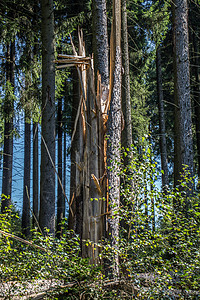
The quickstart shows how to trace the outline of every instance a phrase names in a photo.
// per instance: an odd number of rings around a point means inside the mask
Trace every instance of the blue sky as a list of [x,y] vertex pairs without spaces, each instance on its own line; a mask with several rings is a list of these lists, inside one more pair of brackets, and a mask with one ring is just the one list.
[[[24,161],[24,131],[23,116],[21,113],[15,120],[15,125],[18,130],[20,137],[16,138],[17,137],[14,138],[13,153],[13,174],[12,195],[12,199],[13,203],[15,203],[17,210],[22,211],[23,199],[23,183]],[[68,155],[67,157],[66,181],[66,191],[68,199],[69,199],[70,189],[70,158]],[[30,194],[31,204],[32,202],[32,161],[31,163],[31,190]],[[0,190],[2,190],[2,163],[1,161],[0,180]],[[67,148],[70,144],[70,138],[71,137],[67,136]],[[40,157],[40,140],[39,142],[39,159]],[[57,177],[56,179],[56,194],[57,192]],[[31,158],[32,156],[32,147],[31,149]],[[39,169],[40,167],[40,162],[39,164]],[[40,132],[40,127],[39,130]]]

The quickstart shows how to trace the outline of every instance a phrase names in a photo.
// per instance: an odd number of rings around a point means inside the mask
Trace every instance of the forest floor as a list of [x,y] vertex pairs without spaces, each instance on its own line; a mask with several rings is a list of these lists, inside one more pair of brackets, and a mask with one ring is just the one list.
[[[77,282],[68,283],[67,285],[62,281],[52,279],[50,280],[35,280],[28,282],[10,282],[0,283],[0,300],[10,299],[15,300],[28,300],[53,299],[58,297],[62,288],[70,288],[76,286]],[[143,273],[144,274],[138,274],[143,283],[140,288],[136,287],[132,281],[111,281],[109,280],[104,282],[102,286],[104,291],[116,291],[118,295],[117,299],[146,299],[145,294],[149,296],[149,293],[152,288],[152,281],[154,281],[153,277]],[[200,299],[199,293],[191,290],[186,291],[173,288],[168,293],[168,299]],[[93,288],[98,283],[92,284]],[[163,290],[163,295],[166,296],[165,292]],[[154,299],[158,299],[157,297]]]
[[63,285],[63,282],[61,281],[56,280],[52,279],[53,280],[35,280],[28,282],[8,282],[0,283],[0,300],[9,299],[16,300],[21,299],[19,300],[31,299],[35,300],[44,299],[47,294],[52,292],[59,288]]

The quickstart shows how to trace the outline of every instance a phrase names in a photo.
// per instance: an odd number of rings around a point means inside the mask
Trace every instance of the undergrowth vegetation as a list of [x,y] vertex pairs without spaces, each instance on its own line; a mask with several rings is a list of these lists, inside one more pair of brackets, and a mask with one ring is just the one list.
[[[113,249],[109,240],[105,240],[94,247],[101,247],[100,261],[103,262],[98,266],[90,266],[89,259],[81,258],[81,249],[79,236],[66,229],[66,219],[63,223],[63,236],[59,239],[52,238],[47,231],[45,236],[36,230],[32,231],[31,242],[19,238],[18,216],[16,212],[8,212],[0,216],[0,292],[2,299],[11,299],[18,289],[21,294],[25,293],[27,282],[43,279],[57,282],[56,288],[42,299],[199,299],[200,281],[200,213],[199,194],[191,190],[191,180],[186,167],[179,188],[167,188],[161,193],[155,183],[158,175],[157,166],[152,160],[151,150],[144,148],[140,155],[136,155],[136,150],[133,150],[132,161],[127,169],[121,164],[121,205],[117,213],[120,218],[121,230],[117,248]],[[120,278],[112,278],[112,264],[117,252],[119,256],[120,268]],[[123,152],[123,157],[129,156],[129,149]],[[87,242],[88,247],[91,242]]]

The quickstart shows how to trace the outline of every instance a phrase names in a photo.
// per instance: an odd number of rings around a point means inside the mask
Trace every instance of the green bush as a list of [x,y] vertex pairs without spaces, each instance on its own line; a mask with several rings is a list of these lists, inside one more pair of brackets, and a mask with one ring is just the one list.
[[[11,281],[13,282],[12,288],[8,291],[8,295],[12,295],[12,289],[16,290],[17,282],[22,283],[39,279],[58,280],[60,288],[56,292],[59,296],[51,295],[49,299],[103,299],[199,299],[200,279],[200,216],[199,194],[191,189],[192,183],[186,167],[179,188],[173,188],[160,192],[156,184],[158,173],[156,164],[153,160],[151,152],[148,147],[144,147],[138,156],[137,149],[133,149],[131,165],[125,167],[122,160],[120,173],[121,179],[121,206],[116,212],[120,219],[120,235],[117,248],[113,249],[109,239],[98,244],[102,250],[100,256],[104,266],[90,266],[89,260],[81,258],[80,238],[71,231],[63,230],[64,233],[60,240],[54,238],[48,235],[44,236],[33,230],[32,245],[1,234],[0,245],[0,283],[5,284]],[[14,219],[18,218],[16,213],[9,213],[0,215],[0,230],[9,233],[13,233]],[[113,278],[109,277],[112,272],[113,258],[116,257],[116,252],[119,257],[120,278]],[[130,152],[128,148],[121,156],[126,157]]]
[[75,283],[84,282],[82,283],[89,282],[94,275],[95,269],[88,264],[88,259],[82,259],[80,256],[80,242],[79,237],[70,231],[66,231],[60,240],[56,239],[48,234],[48,233],[44,236],[36,231],[33,231],[33,237],[31,242],[29,241],[22,240],[14,235],[11,236],[5,235],[10,233],[12,227],[10,221],[11,215],[10,211],[6,214],[0,215],[1,220],[0,247],[0,285],[5,288],[11,283],[10,288],[7,292],[6,296],[11,295],[18,289],[21,290],[23,285],[25,290],[27,281],[32,281],[40,279],[49,280],[57,280],[61,286],[65,286],[66,283],[77,282]]

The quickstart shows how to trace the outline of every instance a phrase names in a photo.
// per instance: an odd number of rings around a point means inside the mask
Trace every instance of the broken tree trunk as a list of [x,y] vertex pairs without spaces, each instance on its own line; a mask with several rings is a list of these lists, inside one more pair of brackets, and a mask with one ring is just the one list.
[[[115,250],[114,259],[114,268],[113,275],[118,277],[119,273],[117,249],[119,233],[119,218],[115,214],[115,210],[118,210],[120,198],[120,179],[119,175],[121,128],[121,39],[120,30],[121,26],[120,15],[120,1],[114,2],[114,15],[111,44],[111,69],[110,84],[113,91],[109,93],[108,86],[102,83],[101,74],[97,73],[97,95],[95,91],[95,80],[93,64],[93,58],[85,57],[85,50],[82,32],[79,32],[79,54],[78,56],[72,42],[74,55],[58,55],[59,60],[55,62],[62,68],[76,66],[80,89],[76,88],[76,93],[79,89],[79,102],[76,96],[76,108],[73,115],[72,148],[71,157],[72,161],[71,170],[71,196],[69,220],[69,228],[73,229],[80,235],[82,247],[82,257],[90,257],[90,262],[94,264],[99,263],[99,257],[100,249],[97,244],[100,242],[105,232],[105,216],[109,216],[106,200],[106,186],[111,186],[109,193],[110,212],[111,218],[107,221],[111,237],[112,245]],[[108,153],[105,135],[109,109],[110,109],[108,125]],[[107,162],[109,167],[108,172],[108,183],[106,180],[105,171]],[[106,161],[106,151],[109,155]],[[88,239],[91,243],[86,243]]]
[[83,254],[87,257],[91,257],[91,263],[97,263],[99,259],[99,254],[100,250],[97,244],[102,239],[104,230],[104,221],[103,217],[104,209],[104,202],[102,198],[103,196],[104,190],[102,182],[100,178],[101,170],[101,159],[102,157],[101,152],[103,149],[99,143],[99,134],[104,127],[100,124],[103,119],[99,119],[100,103],[97,99],[95,95],[94,82],[94,70],[89,68],[88,73],[88,78],[87,119],[87,131],[85,152],[84,157],[86,161],[84,170],[85,184],[85,193],[83,209],[83,239],[92,241],[92,245],[89,247],[83,247]]
[[[104,214],[105,210],[105,203],[102,198],[105,196],[105,146],[104,139],[107,107],[108,97],[108,89],[101,82],[101,77],[98,73],[97,90],[97,96],[95,92],[95,84],[93,64],[93,59],[85,56],[85,49],[82,32],[80,30],[79,35],[79,56],[76,52],[74,46],[74,55],[58,55],[59,59],[57,62],[59,67],[63,67],[75,65],[77,69],[76,77],[78,74],[79,86],[73,91],[78,95],[75,98],[75,107],[73,115],[72,147],[71,154],[72,165],[71,166],[71,197],[69,217],[69,228],[75,230],[80,236],[82,247],[82,257],[90,257],[90,262],[94,264],[98,263],[100,250],[96,245],[102,239],[105,228]],[[87,240],[91,241],[87,247],[86,244]]]

